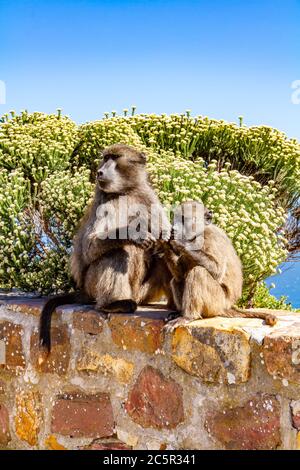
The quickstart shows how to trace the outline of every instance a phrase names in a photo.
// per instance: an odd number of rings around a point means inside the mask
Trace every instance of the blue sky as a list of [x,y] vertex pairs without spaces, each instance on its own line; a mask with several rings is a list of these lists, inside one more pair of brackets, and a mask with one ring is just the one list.
[[52,112],[58,107],[78,122],[100,118],[105,111],[124,109],[135,103],[139,112],[171,113],[192,109],[193,113],[234,121],[242,114],[246,124],[267,124],[278,128],[300,139],[300,106],[291,103],[291,83],[300,78],[300,0],[205,1],[147,0],[143,1],[61,0],[40,1],[36,0],[0,0],[0,80],[5,81],[7,90],[6,105],[0,104],[0,114],[12,109],[18,110],[25,109]]

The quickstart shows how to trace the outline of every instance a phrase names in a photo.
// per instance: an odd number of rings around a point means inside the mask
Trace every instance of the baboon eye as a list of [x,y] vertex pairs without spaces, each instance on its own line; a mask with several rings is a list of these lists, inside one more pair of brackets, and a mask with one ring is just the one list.
[[106,162],[111,159],[114,160],[115,160],[119,157],[117,155],[109,154],[105,155],[103,158],[104,162]]

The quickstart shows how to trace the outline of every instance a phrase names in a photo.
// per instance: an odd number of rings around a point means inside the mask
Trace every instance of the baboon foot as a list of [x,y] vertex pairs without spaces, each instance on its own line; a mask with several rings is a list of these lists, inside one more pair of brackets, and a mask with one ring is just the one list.
[[181,313],[175,310],[173,311],[171,311],[168,315],[166,319],[167,322],[169,322],[173,320],[179,318],[177,317],[181,317]]
[[111,303],[101,308],[101,310],[105,313],[134,313],[137,309],[137,304],[134,300],[128,299],[124,299],[122,300],[118,300]]
[[180,315],[167,322],[164,328],[167,333],[172,332],[178,327],[187,325],[193,321],[192,319],[188,319],[184,317],[183,317],[179,314]]

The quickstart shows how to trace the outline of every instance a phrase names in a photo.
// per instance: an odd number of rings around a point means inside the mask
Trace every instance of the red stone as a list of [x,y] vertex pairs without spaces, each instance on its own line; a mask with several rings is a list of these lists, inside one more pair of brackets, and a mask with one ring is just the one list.
[[68,329],[66,325],[61,325],[60,327],[51,327],[51,351],[46,361],[41,365],[39,365],[39,337],[38,333],[33,333],[31,340],[31,360],[37,370],[38,369],[44,373],[55,373],[60,376],[65,375],[68,369],[70,358],[70,349],[71,349]]
[[113,341],[120,347],[126,350],[136,350],[151,354],[163,347],[164,331],[163,329],[165,324],[163,320],[144,317],[142,316],[118,314],[114,314],[110,316],[109,324]]
[[225,446],[226,449],[241,450],[270,450],[275,449],[281,444],[280,429],[280,408],[279,403],[273,395],[258,394],[242,406],[231,408],[225,408],[220,411],[213,411],[208,413],[206,417],[205,426],[209,433]]
[[272,333],[264,338],[263,347],[263,351],[265,364],[268,371],[272,376],[287,380],[294,383],[300,384],[300,364],[299,353],[300,349],[299,344],[300,344],[299,327],[295,326],[295,331],[293,330],[296,336],[291,335],[291,331],[288,331],[288,327],[284,330],[279,330]]
[[84,311],[80,310],[81,311],[74,311],[73,316],[73,327],[82,331],[86,333],[95,335],[101,333],[103,329],[103,319],[99,313],[95,311],[91,310]]
[[52,415],[51,432],[73,437],[87,437],[98,438],[111,436],[114,432],[114,424],[113,413],[109,395],[105,393],[94,395],[84,395],[80,393],[73,393],[58,397],[52,411]]
[[153,427],[158,429],[165,428],[174,428],[184,420],[184,412],[182,396],[182,387],[172,380],[165,378],[160,371],[150,366],[146,366],[141,372],[133,388],[129,394],[128,400],[125,405],[125,409],[134,421],[144,427]]
[[0,406],[0,445],[5,446],[8,444],[11,439],[10,435],[9,426],[9,415],[6,407],[2,404]]
[[13,368],[20,367],[25,368],[25,359],[23,351],[22,341],[23,329],[20,325],[17,325],[8,321],[3,321],[5,322],[0,323],[0,341],[4,343],[5,356],[4,361],[5,361],[4,365],[0,360],[0,368],[8,369],[9,370]]

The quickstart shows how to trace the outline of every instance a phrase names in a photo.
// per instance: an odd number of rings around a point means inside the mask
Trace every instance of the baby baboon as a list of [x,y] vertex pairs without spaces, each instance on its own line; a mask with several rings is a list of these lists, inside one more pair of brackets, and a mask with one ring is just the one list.
[[[102,159],[97,174],[95,194],[92,202],[87,209],[74,239],[74,246],[71,258],[71,273],[81,293],[62,295],[49,300],[42,311],[40,327],[40,346],[45,353],[50,351],[50,336],[51,316],[56,307],[74,301],[95,301],[98,309],[105,312],[134,312],[139,304],[148,301],[155,301],[165,294],[171,302],[172,297],[170,285],[171,276],[166,268],[162,268],[163,261],[157,257],[153,258],[151,251],[145,249],[151,241],[160,238],[168,240],[170,236],[171,226],[157,197],[149,183],[145,166],[146,158],[144,154],[126,145],[116,144],[103,150]],[[137,211],[140,216],[136,227]],[[155,237],[151,234],[156,229]]]
[[[157,242],[163,246],[166,263],[173,277],[171,284],[174,300],[177,308],[185,319],[193,320],[197,319],[217,316],[259,318],[264,319],[268,325],[275,325],[276,317],[272,314],[239,309],[233,306],[241,298],[243,279],[241,262],[230,240],[223,230],[211,223],[212,215],[208,209],[204,208],[204,229],[197,233],[195,226],[197,215],[197,211],[203,214],[203,205],[198,202],[191,201],[181,204],[183,231],[181,239],[176,237],[168,242]],[[197,249],[191,249],[191,243],[195,245],[198,240]]]

